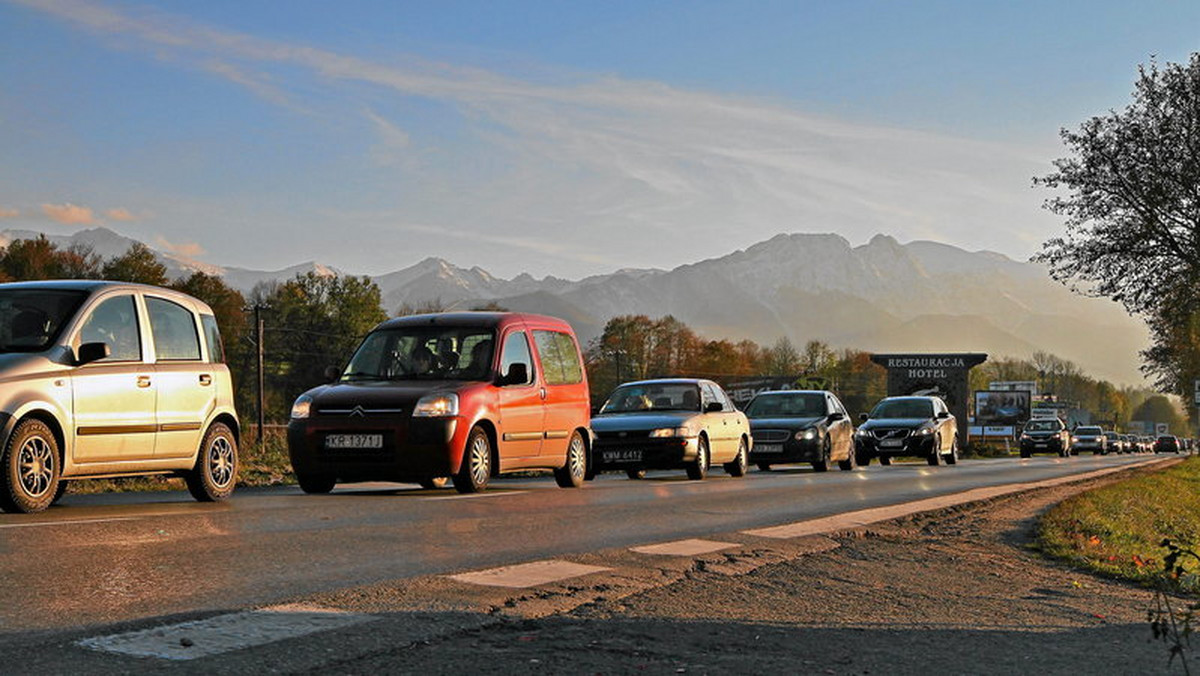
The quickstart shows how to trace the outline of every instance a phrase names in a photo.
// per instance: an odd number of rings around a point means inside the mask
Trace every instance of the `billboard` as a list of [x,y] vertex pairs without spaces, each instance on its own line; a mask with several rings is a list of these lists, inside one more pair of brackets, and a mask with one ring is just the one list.
[[993,381],[989,383],[989,390],[994,391],[1025,391],[1036,394],[1038,390],[1036,381]]
[[975,392],[975,421],[977,425],[992,426],[1019,425],[1030,418],[1031,393],[1027,391],[1020,391],[988,390]]

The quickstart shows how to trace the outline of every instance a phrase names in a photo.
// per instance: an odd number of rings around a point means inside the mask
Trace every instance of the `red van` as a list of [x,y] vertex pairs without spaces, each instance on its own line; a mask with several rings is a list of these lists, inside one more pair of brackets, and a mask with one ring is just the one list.
[[416,482],[427,488],[441,487],[448,477],[460,493],[485,490],[490,478],[506,472],[551,468],[560,487],[578,487],[584,481],[590,459],[590,415],[588,386],[578,342],[569,324],[557,318],[519,313],[460,312],[408,316],[383,322],[367,335],[336,382],[307,391],[294,402],[288,429],[289,456],[300,486],[307,493],[327,493],[339,482],[383,481]]

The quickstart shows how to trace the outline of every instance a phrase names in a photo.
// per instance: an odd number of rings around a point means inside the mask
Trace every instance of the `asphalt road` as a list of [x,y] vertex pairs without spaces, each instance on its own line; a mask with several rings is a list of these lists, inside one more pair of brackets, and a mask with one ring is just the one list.
[[818,474],[800,466],[733,479],[716,470],[705,482],[686,481],[681,472],[653,472],[645,481],[630,481],[622,475],[603,475],[580,490],[559,489],[551,478],[500,479],[482,496],[460,496],[452,490],[428,491],[403,484],[344,485],[328,496],[306,496],[294,487],[240,490],[227,504],[196,504],[184,493],[138,493],[66,496],[60,505],[40,515],[0,515],[0,633],[77,627],[260,604],[372,582],[485,568],[546,558],[772,525],[961,492],[974,488],[1043,480],[1147,460],[1146,455],[962,461],[954,467],[907,464]]

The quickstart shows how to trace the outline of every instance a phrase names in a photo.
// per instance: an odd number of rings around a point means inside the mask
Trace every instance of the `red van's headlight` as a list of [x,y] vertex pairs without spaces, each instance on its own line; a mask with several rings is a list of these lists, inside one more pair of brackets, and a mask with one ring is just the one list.
[[417,403],[413,412],[413,417],[443,417],[456,416],[459,411],[459,402],[457,394],[450,393],[448,394],[433,394],[422,397]]

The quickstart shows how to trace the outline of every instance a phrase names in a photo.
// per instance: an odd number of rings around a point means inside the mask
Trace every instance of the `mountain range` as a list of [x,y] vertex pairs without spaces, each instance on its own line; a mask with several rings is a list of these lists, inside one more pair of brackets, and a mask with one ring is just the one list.
[[[837,234],[782,234],[743,250],[669,270],[627,269],[576,280],[522,274],[510,279],[497,278],[480,267],[463,268],[433,257],[403,269],[372,278],[382,291],[386,311],[433,302],[452,308],[466,308],[489,302],[514,310],[556,315],[570,321],[584,341],[599,335],[607,319],[621,314],[673,315],[708,338],[750,339],[768,346],[784,335],[798,345],[815,338],[834,346],[877,351],[967,351],[1026,358],[1039,349],[1072,360],[1091,375],[1126,384],[1142,383],[1137,352],[1148,344],[1145,326],[1110,300],[1082,297],[1050,279],[1044,267],[986,251],[973,252],[925,240],[902,244],[884,234],[856,247]],[[246,293],[258,283],[289,279],[303,273],[336,274],[340,271],[314,261],[271,272],[205,264],[169,252],[155,251],[172,277],[198,270],[223,277],[228,284]],[[47,235],[58,246],[85,245],[104,258],[123,254],[136,241],[105,228],[93,228],[69,236]],[[41,234],[33,231],[0,231],[0,245]]]

